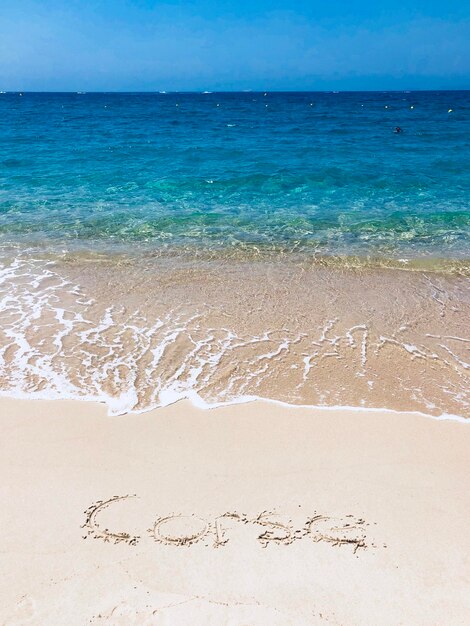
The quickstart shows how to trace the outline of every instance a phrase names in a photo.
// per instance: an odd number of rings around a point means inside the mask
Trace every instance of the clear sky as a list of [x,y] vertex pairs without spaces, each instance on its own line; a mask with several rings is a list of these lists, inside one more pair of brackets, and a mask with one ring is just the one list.
[[0,90],[74,91],[209,90],[424,89],[470,88],[470,2],[463,0],[198,0],[159,2],[155,0],[0,0]]

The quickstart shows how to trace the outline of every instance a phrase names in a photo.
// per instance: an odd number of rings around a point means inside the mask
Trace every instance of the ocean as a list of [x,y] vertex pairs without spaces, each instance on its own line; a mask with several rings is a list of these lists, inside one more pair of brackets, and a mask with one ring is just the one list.
[[372,93],[69,94],[9,93],[0,95],[1,162],[0,231],[1,244],[48,249],[123,251],[130,249],[192,248],[208,250],[244,248],[326,255],[352,255],[395,258],[433,257],[467,259],[470,255],[470,217],[468,209],[470,182],[470,92]]
[[205,406],[262,397],[294,404],[375,407],[469,416],[468,382],[470,231],[470,91],[435,92],[253,93],[0,93],[0,387],[3,394],[33,397],[68,397],[104,401],[112,413],[145,410],[186,397]]

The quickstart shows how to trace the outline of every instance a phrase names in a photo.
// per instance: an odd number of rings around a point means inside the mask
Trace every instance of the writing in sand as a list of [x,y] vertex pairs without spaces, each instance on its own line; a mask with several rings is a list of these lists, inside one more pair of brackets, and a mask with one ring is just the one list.
[[201,542],[208,547],[219,548],[229,543],[237,526],[241,524],[250,525],[256,533],[254,536],[259,545],[264,548],[271,544],[289,545],[296,541],[309,539],[315,543],[324,542],[334,546],[350,546],[355,554],[360,549],[377,546],[367,538],[367,528],[371,525],[362,518],[348,514],[341,517],[332,516],[316,512],[306,517],[302,525],[296,528],[291,520],[286,520],[278,514],[266,510],[254,515],[249,515],[235,511],[222,513],[207,519],[195,514],[172,513],[162,516],[154,516],[150,526],[142,534],[108,528],[105,523],[100,523],[100,515],[107,509],[123,501],[134,499],[136,495],[125,495],[97,501],[85,511],[86,518],[82,528],[87,531],[83,538],[92,537],[106,542],[123,543],[136,546],[144,536],[160,544],[179,546],[190,546]]

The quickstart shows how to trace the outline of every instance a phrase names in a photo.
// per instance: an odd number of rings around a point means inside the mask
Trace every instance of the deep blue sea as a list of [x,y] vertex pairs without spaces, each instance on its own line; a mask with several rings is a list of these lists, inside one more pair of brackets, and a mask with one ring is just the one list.
[[0,244],[34,249],[110,251],[172,249],[296,251],[310,255],[353,255],[387,258],[437,257],[463,259],[470,257],[470,92],[287,93],[128,93],[0,94]]

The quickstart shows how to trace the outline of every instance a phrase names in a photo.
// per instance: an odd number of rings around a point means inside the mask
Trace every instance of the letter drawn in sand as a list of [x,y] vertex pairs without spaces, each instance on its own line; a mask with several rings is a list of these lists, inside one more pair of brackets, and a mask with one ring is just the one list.
[[275,513],[264,511],[255,518],[254,522],[268,528],[264,532],[259,535],[257,539],[261,544],[264,549],[271,542],[287,545],[293,542],[297,538],[294,534],[292,529],[290,526],[267,518],[275,516],[277,515]]
[[210,530],[210,524],[201,518],[194,515],[187,516],[179,514],[159,518],[157,518],[152,528],[148,529],[148,531],[155,541],[169,545],[188,546],[196,543],[202,539]]
[[116,543],[124,542],[130,545],[136,545],[141,536],[136,535],[132,535],[126,532],[111,532],[108,528],[102,529],[97,522],[97,515],[112,504],[121,501],[137,497],[134,493],[134,495],[116,496],[104,501],[98,501],[92,505],[85,511],[86,519],[82,527],[87,530],[87,535],[84,535],[84,539],[91,535],[96,539],[101,539],[106,542],[112,542]]
[[345,521],[321,515],[315,515],[307,521],[305,528],[305,535],[310,535],[314,542],[319,542],[324,541],[335,546],[350,545],[354,546],[354,553],[360,548],[367,548],[365,541],[366,537],[364,533],[366,522],[362,519],[356,519],[351,515],[345,516],[349,521]]
[[215,537],[214,546],[215,548],[228,544],[229,539],[226,535],[226,527],[222,524],[222,520],[227,519],[234,519],[245,524],[249,521],[245,514],[241,514],[234,512],[226,512],[216,518],[214,523],[215,531]]

